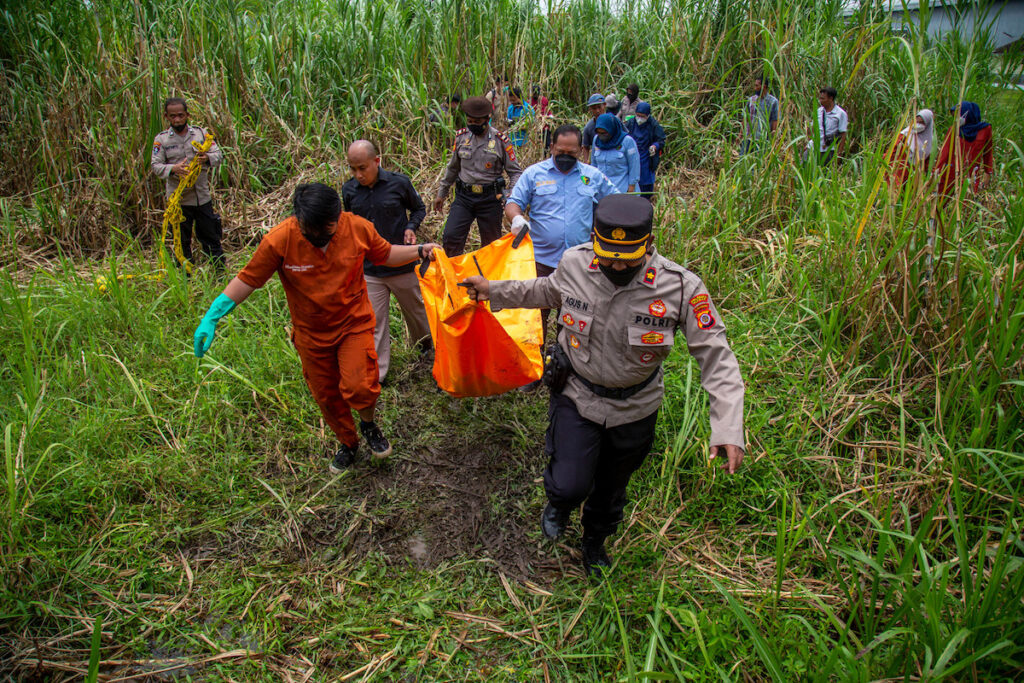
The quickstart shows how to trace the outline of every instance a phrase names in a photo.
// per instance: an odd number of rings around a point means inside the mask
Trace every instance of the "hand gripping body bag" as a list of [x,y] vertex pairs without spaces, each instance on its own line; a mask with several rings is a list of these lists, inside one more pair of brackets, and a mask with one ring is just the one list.
[[540,346],[542,338],[541,315],[538,309],[506,309],[496,312],[490,310],[489,302],[474,302],[458,283],[472,275],[482,275],[489,280],[524,280],[536,277],[533,244],[526,230],[517,236],[510,233],[480,249],[451,259],[440,250],[435,250],[436,261],[423,263],[417,272],[435,348],[433,375],[441,389],[457,398],[496,395],[539,379],[543,370]]

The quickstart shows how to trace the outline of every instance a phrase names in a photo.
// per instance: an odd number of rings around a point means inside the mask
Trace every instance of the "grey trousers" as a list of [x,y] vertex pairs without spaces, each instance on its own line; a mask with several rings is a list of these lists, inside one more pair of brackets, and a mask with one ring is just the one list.
[[379,379],[383,381],[389,369],[391,344],[389,321],[389,309],[391,293],[395,295],[400,307],[408,329],[410,345],[430,338],[430,330],[418,281],[414,271],[384,278],[365,275],[369,298],[374,311],[376,322],[374,333],[375,345],[378,357]]

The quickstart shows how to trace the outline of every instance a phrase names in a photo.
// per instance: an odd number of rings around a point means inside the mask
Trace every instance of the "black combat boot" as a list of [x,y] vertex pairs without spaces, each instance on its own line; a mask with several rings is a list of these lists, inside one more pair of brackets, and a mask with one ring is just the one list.
[[557,539],[563,535],[571,512],[559,510],[548,503],[543,512],[541,522],[541,528],[545,537],[551,540]]
[[598,536],[589,536],[584,534],[581,546],[582,560],[586,575],[591,578],[602,578],[611,569],[612,563],[610,558],[605,549],[605,538]]

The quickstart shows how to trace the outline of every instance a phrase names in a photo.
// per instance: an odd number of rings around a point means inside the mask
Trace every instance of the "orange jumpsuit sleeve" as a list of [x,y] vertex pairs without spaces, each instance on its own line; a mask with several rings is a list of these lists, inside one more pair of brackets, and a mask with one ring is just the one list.
[[277,272],[283,263],[283,252],[275,245],[274,233],[264,236],[255,252],[245,267],[239,272],[237,277],[246,284],[255,288],[260,288]]

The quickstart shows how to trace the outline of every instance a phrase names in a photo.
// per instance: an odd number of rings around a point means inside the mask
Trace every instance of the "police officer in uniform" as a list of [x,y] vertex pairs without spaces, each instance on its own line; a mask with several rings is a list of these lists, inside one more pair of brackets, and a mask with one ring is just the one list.
[[563,534],[571,512],[582,504],[582,560],[588,575],[603,573],[611,564],[603,543],[621,523],[628,480],[649,453],[654,440],[656,417],[664,394],[662,363],[672,350],[677,332],[684,334],[687,347],[700,365],[702,384],[710,397],[710,456],[724,458],[727,472],[734,473],[743,459],[743,413],[744,387],[736,358],[729,347],[721,317],[699,277],[657,253],[651,235],[653,211],[648,201],[634,195],[615,194],[602,199],[595,210],[593,241],[567,250],[552,276],[523,281],[489,281],[477,275],[466,279],[469,295],[476,300],[490,300],[492,308],[558,308],[559,341],[549,363],[563,372],[545,372],[552,390],[545,447],[550,461],[543,475],[548,501],[540,522],[544,535],[554,540]]
[[522,172],[510,140],[503,134],[489,125],[494,106],[485,97],[470,97],[463,102],[462,108],[467,120],[467,127],[457,132],[452,156],[433,205],[434,211],[441,211],[450,188],[454,183],[456,190],[441,240],[447,256],[461,255],[464,251],[470,227],[475,218],[479,226],[482,247],[499,238],[502,232],[503,201],[507,194],[503,173],[508,173],[509,189],[514,186]]
[[221,163],[223,154],[215,142],[207,153],[198,153],[192,143],[200,144],[204,142],[206,132],[202,127],[189,126],[187,105],[183,98],[171,97],[164,102],[164,116],[171,127],[155,136],[151,159],[151,169],[153,173],[166,181],[166,198],[171,196],[184,176],[193,157],[199,156],[202,167],[195,185],[181,194],[180,203],[184,219],[180,227],[183,257],[193,261],[191,242],[194,225],[196,236],[203,249],[220,272],[225,268],[222,246],[222,225],[220,217],[213,209],[209,185],[209,171]]

